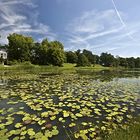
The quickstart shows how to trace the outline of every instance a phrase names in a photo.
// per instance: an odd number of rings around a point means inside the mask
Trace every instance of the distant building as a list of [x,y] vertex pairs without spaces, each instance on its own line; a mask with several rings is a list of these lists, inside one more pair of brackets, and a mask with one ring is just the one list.
[[0,52],[0,58],[4,59],[5,61],[7,58],[7,52],[3,49],[1,49]]

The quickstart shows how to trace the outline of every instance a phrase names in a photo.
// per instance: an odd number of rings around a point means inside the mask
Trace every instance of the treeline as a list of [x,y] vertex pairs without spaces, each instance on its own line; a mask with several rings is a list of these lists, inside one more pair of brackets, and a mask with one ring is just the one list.
[[35,43],[32,37],[22,36],[24,35],[16,34],[15,33],[10,35],[9,34],[8,39],[9,43],[7,47],[8,57],[8,61],[16,62],[15,61],[21,62],[28,61],[32,63],[33,64],[43,65],[47,65],[62,66],[65,61],[65,56],[64,47],[62,43],[58,41],[52,41],[50,42],[46,39],[45,39],[40,43],[37,42]]
[[13,33],[8,36],[8,41],[9,41],[8,45],[3,46],[6,50],[8,54],[8,63],[21,62],[28,61],[32,63],[32,64],[45,65],[63,66],[63,63],[72,63],[77,65],[75,66],[94,66],[95,64],[99,64],[103,66],[111,67],[115,67],[122,66],[128,68],[140,68],[140,57],[136,58],[132,57],[130,58],[126,58],[118,57],[120,56],[115,57],[111,54],[107,53],[103,53],[99,56],[94,54],[90,51],[85,49],[83,51],[79,50],[75,51],[64,51],[64,47],[62,43],[58,41],[50,41],[50,43],[47,39],[43,39],[41,43],[37,42],[34,41],[32,37],[25,36],[20,34]]
[[102,53],[100,56],[92,54],[92,52],[88,50],[85,50],[85,48],[82,52],[79,50],[78,50],[74,52],[70,51],[66,52],[66,56],[68,64],[69,63],[77,63],[77,66],[89,66],[93,65],[94,66],[95,64],[99,64],[103,66],[110,67],[117,67],[121,66],[127,68],[140,68],[140,57],[134,58],[135,57],[125,58],[117,56],[115,58],[112,54],[108,53]]

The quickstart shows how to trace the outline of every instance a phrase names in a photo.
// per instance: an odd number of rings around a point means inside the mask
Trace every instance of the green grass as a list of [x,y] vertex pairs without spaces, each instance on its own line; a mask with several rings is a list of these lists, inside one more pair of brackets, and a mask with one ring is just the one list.
[[140,140],[140,117],[136,118],[138,119],[131,121],[133,122],[130,122],[128,127],[125,128],[127,129],[119,129],[115,130],[112,134],[108,135],[104,138],[102,139],[105,140]]
[[5,66],[1,65],[0,68],[0,75],[2,75],[4,74],[1,74],[6,72],[7,73],[3,75],[9,77],[11,77],[11,75],[16,76],[20,76],[29,75],[33,77],[35,76],[33,75],[39,76],[41,74],[54,74],[71,73],[88,74],[92,74],[94,72],[99,72],[103,70],[115,71],[119,70],[118,68],[106,67],[100,66],[102,65],[98,65],[87,67],[76,67],[76,64],[72,64],[66,63],[62,66],[64,67],[52,66],[44,66],[34,65],[27,62],[24,63],[16,64],[17,65]]
[[13,65],[11,66],[5,66],[1,65],[0,68],[0,70],[27,70],[36,69],[50,71],[51,69],[51,71],[55,70],[53,71],[60,70],[75,70],[82,69],[89,70],[87,69],[92,70],[100,70],[109,69],[113,69],[110,67],[104,67],[100,65],[96,65],[93,67],[94,66],[86,67],[74,67],[77,65],[75,64],[64,63],[63,67],[51,66],[43,66],[35,65],[26,63],[22,63],[20,64]]

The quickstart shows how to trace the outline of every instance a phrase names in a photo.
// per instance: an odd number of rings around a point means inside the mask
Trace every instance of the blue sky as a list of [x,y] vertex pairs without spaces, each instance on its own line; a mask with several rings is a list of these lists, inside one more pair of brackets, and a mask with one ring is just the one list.
[[40,42],[42,39],[47,38],[50,40],[58,40],[62,42],[65,46],[65,50],[69,50],[86,49],[93,51],[93,53],[99,54],[102,52],[107,52],[124,57],[128,57],[132,56],[136,57],[140,56],[140,0],[77,0],[0,0],[0,33],[1,37],[0,39],[0,43],[4,44],[7,43],[7,37],[9,34],[14,32],[32,36],[36,40]]

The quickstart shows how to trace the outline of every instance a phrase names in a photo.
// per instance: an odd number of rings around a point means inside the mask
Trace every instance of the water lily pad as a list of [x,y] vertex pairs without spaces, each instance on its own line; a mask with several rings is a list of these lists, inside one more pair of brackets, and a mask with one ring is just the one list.
[[73,127],[77,125],[75,123],[71,123],[70,125],[69,123],[69,127]]
[[20,123],[18,123],[14,126],[17,128],[23,127],[22,126],[22,124]]
[[70,115],[68,111],[63,111],[63,116],[65,117],[69,117],[69,115]]
[[28,135],[33,136],[35,135],[35,133],[33,129],[32,128],[27,130]]
[[80,113],[79,113],[74,114],[78,117],[82,117],[84,116]]

